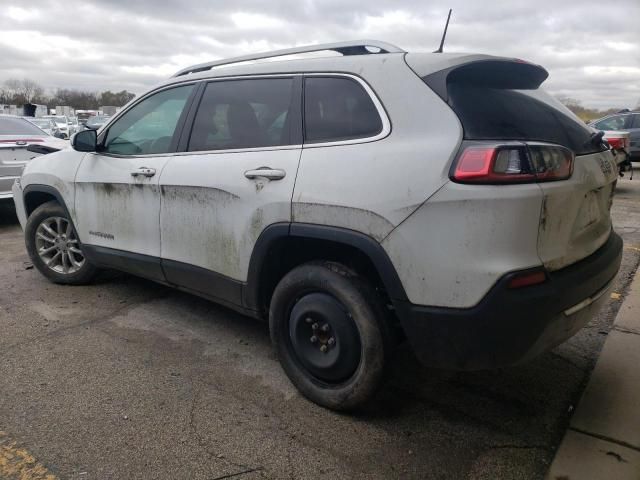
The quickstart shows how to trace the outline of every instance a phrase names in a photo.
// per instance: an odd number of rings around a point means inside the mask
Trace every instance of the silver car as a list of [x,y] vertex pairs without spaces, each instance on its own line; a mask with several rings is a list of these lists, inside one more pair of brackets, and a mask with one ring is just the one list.
[[71,134],[71,130],[67,116],[61,115],[53,115],[51,116],[46,116],[41,118],[46,118],[50,119],[55,122],[60,132],[62,138],[69,139]]
[[0,115],[0,200],[12,197],[11,188],[16,178],[20,176],[25,165],[39,154],[26,149],[30,144],[39,145],[42,153],[59,150],[67,146],[68,142],[53,137],[23,117],[8,115]]
[[44,131],[48,134],[52,136],[57,136],[60,134],[57,126],[55,122],[48,118],[34,117],[25,117],[28,121]]

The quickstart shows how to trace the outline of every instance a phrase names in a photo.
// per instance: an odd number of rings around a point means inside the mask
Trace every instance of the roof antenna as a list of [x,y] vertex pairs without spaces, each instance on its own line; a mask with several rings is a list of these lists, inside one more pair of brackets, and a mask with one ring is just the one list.
[[449,9],[449,11],[447,19],[442,37],[439,48],[435,51],[432,53],[443,53],[443,47],[446,36],[449,23],[452,11],[452,9]]

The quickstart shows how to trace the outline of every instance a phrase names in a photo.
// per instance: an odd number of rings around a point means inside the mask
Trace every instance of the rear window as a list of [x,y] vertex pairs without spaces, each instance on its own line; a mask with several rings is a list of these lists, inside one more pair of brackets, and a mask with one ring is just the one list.
[[8,117],[9,118],[4,118],[0,117],[0,135],[46,135],[46,133],[25,119]]
[[574,151],[578,155],[596,152],[600,149],[591,143],[592,130],[578,119],[562,111],[562,106],[553,104],[554,100],[540,90],[522,90],[495,88],[455,82],[448,85],[449,104],[458,116],[463,126],[465,138],[471,140],[522,140],[547,142],[562,145]]
[[562,106],[553,106],[554,100],[539,90],[523,90],[492,88],[485,86],[477,86],[466,83],[450,83],[448,87],[449,103],[458,116],[463,126],[465,138],[471,140],[516,140],[541,141],[562,145],[574,151],[578,155],[600,151],[591,141],[592,130],[579,120],[561,110]]

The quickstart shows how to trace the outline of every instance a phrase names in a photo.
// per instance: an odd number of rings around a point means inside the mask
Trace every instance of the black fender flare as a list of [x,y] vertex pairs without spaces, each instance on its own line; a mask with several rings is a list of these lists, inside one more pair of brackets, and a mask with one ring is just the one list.
[[65,202],[62,196],[58,190],[52,186],[40,184],[29,184],[23,189],[22,193],[25,210],[26,217],[28,218],[31,212],[28,209],[27,197],[31,193],[44,193],[53,196],[56,200],[61,205],[68,217],[68,218],[72,220],[72,218]]
[[408,301],[406,293],[395,268],[393,264],[383,247],[374,239],[362,233],[344,228],[314,224],[298,223],[287,223],[283,222],[270,225],[264,229],[256,242],[250,260],[247,279],[243,292],[243,303],[245,307],[256,311],[260,311],[260,284],[269,251],[276,243],[287,237],[325,240],[352,247],[360,251],[369,258],[379,275],[389,296],[393,302],[398,301]]

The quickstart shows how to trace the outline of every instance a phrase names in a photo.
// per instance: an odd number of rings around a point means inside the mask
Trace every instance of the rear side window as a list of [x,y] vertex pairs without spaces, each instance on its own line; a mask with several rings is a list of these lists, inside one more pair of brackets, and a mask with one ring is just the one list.
[[341,77],[306,77],[304,86],[305,98],[304,106],[305,124],[304,130],[306,143],[314,143],[347,140],[374,136],[380,133],[383,127],[382,121],[376,108],[371,98],[361,85],[353,79]]
[[592,144],[591,139],[592,132],[583,122],[564,111],[562,106],[554,104],[554,100],[539,90],[520,90],[504,88],[492,88],[486,85],[476,85],[464,82],[448,83],[449,104],[458,116],[463,126],[465,138],[471,140],[520,140],[549,142],[565,146],[579,155],[598,151],[598,147]]
[[208,84],[202,98],[195,119],[188,146],[188,151],[199,151],[292,145],[292,122],[296,122],[293,105],[293,78],[258,79],[216,81]]
[[593,125],[600,130],[607,130],[616,131],[623,130],[627,128],[632,128],[633,119],[633,115],[614,115],[598,122]]
[[24,119],[20,118],[8,117],[4,118],[0,117],[0,135],[47,135],[41,129]]

